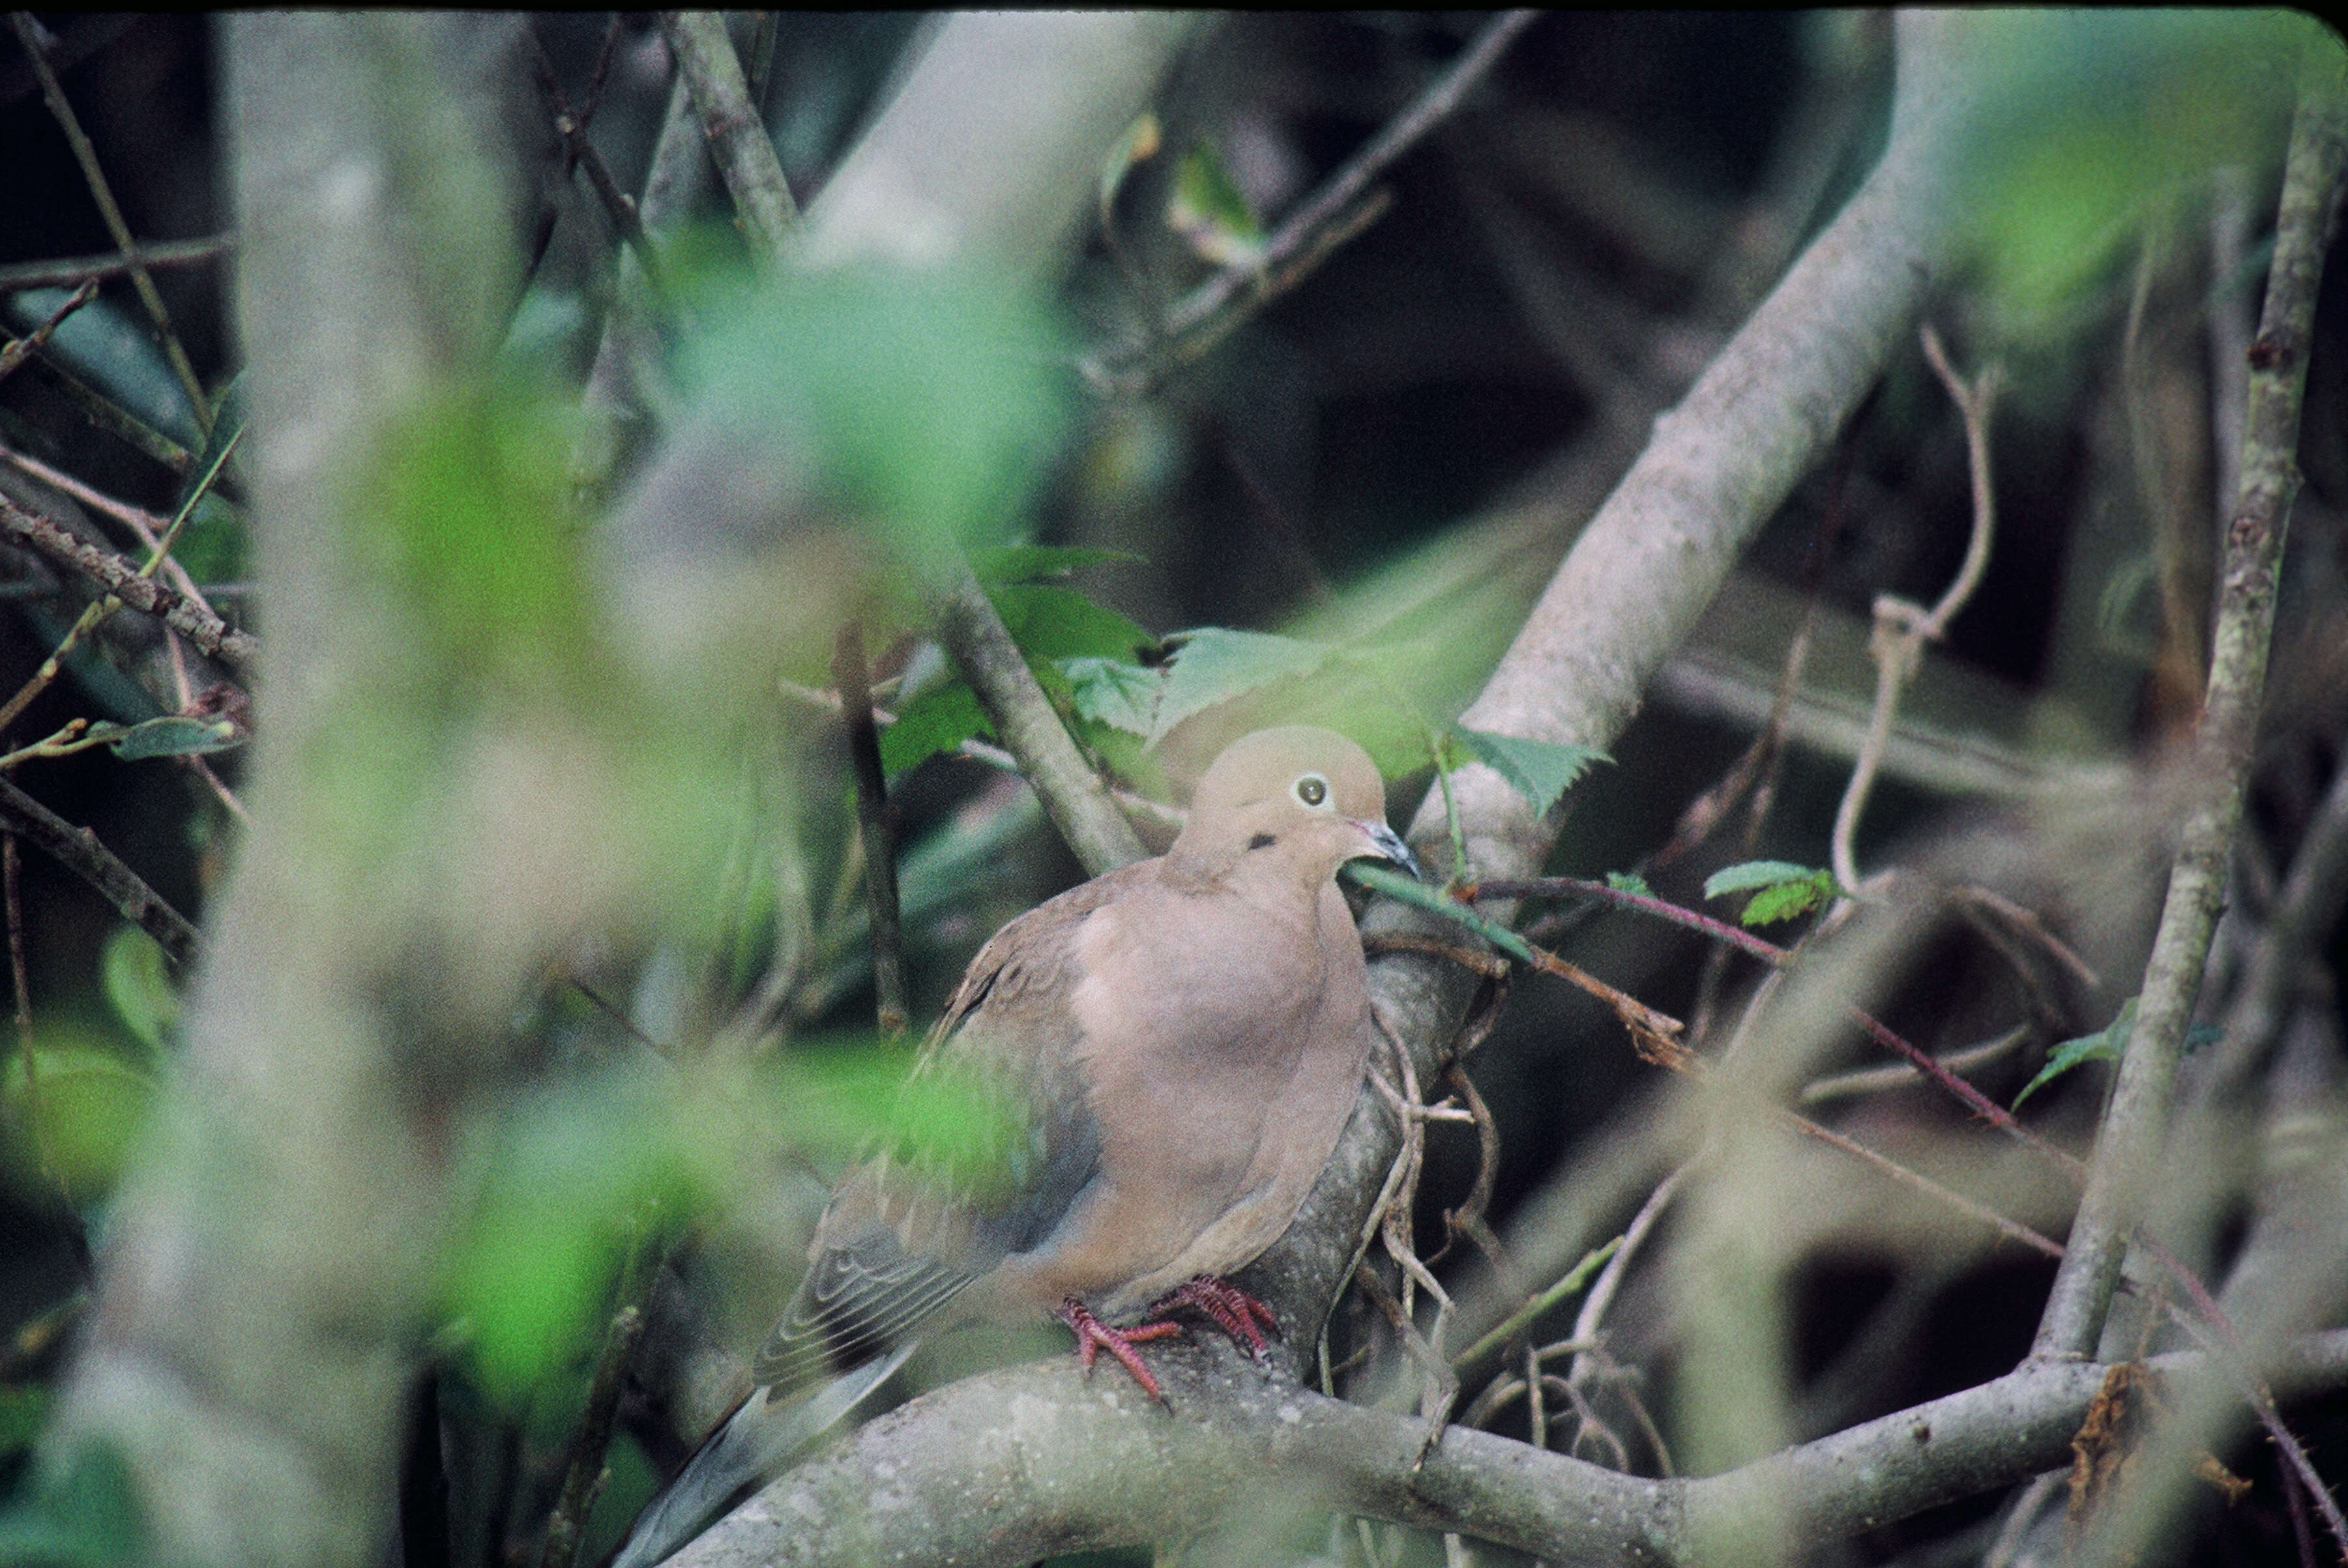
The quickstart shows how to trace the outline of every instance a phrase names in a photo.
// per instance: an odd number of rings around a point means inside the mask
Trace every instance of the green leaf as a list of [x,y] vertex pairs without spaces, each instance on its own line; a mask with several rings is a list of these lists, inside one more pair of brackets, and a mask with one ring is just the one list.
[[1716,898],[1728,894],[1810,879],[1818,874],[1815,868],[1782,861],[1760,860],[1742,863],[1724,868],[1707,878],[1703,890],[1705,899]]
[[1145,558],[1134,552],[1108,548],[1057,547],[1025,545],[1002,547],[972,552],[972,564],[979,582],[990,588],[1011,584],[1031,583],[1061,578],[1084,568],[1108,563],[1143,561]]
[[1113,659],[1081,657],[1060,660],[1059,667],[1070,683],[1076,713],[1081,719],[1146,738],[1151,734],[1155,711],[1166,677],[1160,670],[1129,664]]
[[[141,421],[192,452],[204,439],[186,392],[141,314],[110,298],[102,296],[89,302],[59,324],[49,342],[49,352],[74,374]],[[21,331],[36,328],[71,296],[64,287],[22,291],[12,296],[7,314]]]
[[160,946],[141,928],[127,923],[117,927],[105,942],[100,964],[104,990],[115,1011],[129,1030],[150,1049],[158,1048],[179,1017],[182,1001],[170,977],[167,960]]
[[1794,918],[1823,904],[1835,896],[1836,888],[1829,872],[1822,870],[1803,881],[1782,883],[1758,891],[1747,903],[1740,917],[1740,923],[1749,928]]
[[1643,876],[1634,873],[1607,872],[1605,880],[1608,886],[1615,891],[1648,897],[1655,897],[1654,891]]
[[973,736],[993,736],[992,727],[971,688],[959,681],[953,681],[925,692],[898,710],[895,723],[880,733],[879,743],[884,774],[892,777],[912,768],[938,751],[953,749]]
[[1076,590],[1058,585],[1005,584],[987,590],[1014,641],[1031,661],[1084,657],[1131,659],[1139,651],[1152,647],[1156,640],[1136,623],[1096,603]]
[[1211,143],[1202,140],[1193,145],[1179,164],[1167,214],[1168,226],[1182,236],[1201,258],[1217,266],[1252,264],[1263,255],[1264,237],[1261,222]]
[[1829,869],[1816,869],[1788,862],[1766,860],[1736,864],[1715,873],[1704,884],[1704,896],[1709,899],[1757,889],[1740,917],[1740,923],[1749,928],[1797,917],[1835,897],[1838,890]]
[[1612,760],[1600,748],[1544,743],[1454,726],[1455,733],[1480,762],[1495,770],[1527,800],[1536,815],[1545,815],[1592,764]]
[[1220,628],[1205,628],[1175,634],[1166,641],[1178,643],[1157,711],[1151,740],[1159,739],[1186,719],[1210,707],[1283,679],[1308,677],[1322,668],[1332,651],[1326,646],[1269,634]]
[[2015,1110],[2038,1089],[2085,1062],[2096,1061],[2117,1061],[2125,1050],[2137,1016],[2137,998],[2131,997],[2122,1005],[2113,1021],[2099,1032],[2065,1040],[2051,1048],[2045,1064],[2014,1098],[2013,1106]]
[[[208,753],[240,746],[245,738],[232,723],[223,719],[210,719],[189,715],[166,715],[123,728],[108,742],[116,757],[128,761],[175,755]],[[90,733],[95,735],[110,726],[93,725]]]

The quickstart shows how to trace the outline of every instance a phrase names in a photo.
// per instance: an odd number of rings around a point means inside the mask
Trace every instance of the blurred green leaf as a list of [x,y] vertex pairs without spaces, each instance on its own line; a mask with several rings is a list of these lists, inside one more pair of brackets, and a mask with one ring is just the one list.
[[1167,213],[1168,226],[1182,236],[1201,258],[1217,266],[1250,265],[1262,258],[1264,244],[1263,227],[1212,144],[1203,139],[1192,145],[1179,164]]
[[145,1527],[129,1467],[110,1443],[86,1440],[74,1449],[59,1468],[41,1477],[29,1496],[0,1514],[0,1562],[19,1568],[113,1568],[149,1562]]
[[1499,773],[1529,803],[1536,815],[1545,815],[1591,764],[1612,760],[1600,748],[1539,742],[1455,726],[1455,733],[1478,759]]
[[630,1219],[650,1200],[680,1200],[693,1190],[694,1162],[667,1108],[665,1087],[646,1076],[613,1074],[524,1097],[511,1107],[484,1177],[470,1225],[456,1248],[449,1286],[450,1307],[470,1325],[470,1358],[486,1391],[510,1399],[570,1359],[583,1344],[608,1289]]
[[1616,891],[1642,897],[1655,897],[1654,891],[1643,876],[1634,873],[1607,872],[1605,880],[1608,886]]
[[1959,200],[1988,272],[1987,292],[2009,315],[2008,332],[2038,334],[2098,279],[2173,198],[2204,189],[2209,173],[2222,162],[2270,168],[2279,160],[2293,99],[2293,61],[2318,32],[2306,17],[2279,11],[2025,9],[1981,14],[1973,19],[1992,79],[1967,159],[1967,188]]
[[1129,658],[1154,645],[1155,640],[1138,625],[1068,588],[1046,584],[1004,584],[987,590],[1016,644],[1030,661],[1083,657]]
[[1075,710],[1079,718],[1146,739],[1152,733],[1155,708],[1166,677],[1161,670],[1131,664],[1111,658],[1079,657],[1061,660],[1059,665],[1071,688]]
[[1061,578],[1086,567],[1114,562],[1138,562],[1146,559],[1135,552],[1106,548],[1026,546],[1004,546],[973,552],[972,561],[978,581],[991,588],[1010,584],[1032,583]]
[[879,522],[917,557],[934,560],[954,542],[984,543],[1012,528],[1060,429],[1070,391],[1065,336],[1048,308],[1024,289],[969,269],[917,272],[866,267],[793,274],[759,291],[710,302],[702,319],[726,323],[688,345],[684,376],[697,396],[771,434],[778,451],[812,463],[826,492]]
[[182,1000],[170,980],[167,959],[160,945],[139,927],[126,923],[116,927],[107,938],[100,959],[103,989],[115,1012],[129,1032],[151,1049],[158,1048],[179,1019]]
[[[154,338],[144,315],[103,295],[88,302],[59,324],[50,340],[48,352],[76,374],[127,411],[191,451],[203,445],[203,435],[185,391]],[[60,287],[22,291],[11,296],[6,313],[20,332],[36,328],[69,299],[72,292]]]
[[11,1054],[0,1089],[0,1104],[28,1137],[12,1150],[16,1165],[29,1174],[40,1161],[76,1202],[90,1201],[111,1189],[146,1119],[154,1091],[151,1081],[113,1050],[94,1041],[59,1033],[37,1040],[33,1046],[37,1110],[28,1094],[22,1050]]
[[[0,1464],[4,1464],[32,1447],[44,1429],[54,1402],[54,1390],[43,1384],[15,1385],[0,1386]],[[0,1540],[5,1540],[6,1515],[0,1515]],[[4,1545],[0,1547],[0,1561],[8,1561]]]
[[1322,669],[1332,651],[1326,646],[1269,634],[1220,628],[1204,628],[1174,634],[1165,641],[1177,644],[1155,717],[1152,740],[1160,738],[1189,716],[1278,681],[1308,676]]
[[507,386],[454,388],[429,401],[382,440],[374,466],[371,492],[357,515],[363,526],[364,569],[401,593],[405,608],[417,618],[435,673],[453,682],[520,685],[541,690],[565,685],[597,669],[579,536],[568,524],[567,442],[557,410],[543,400]]
[[993,737],[992,726],[970,687],[955,679],[925,692],[896,711],[896,722],[880,733],[880,749],[884,774],[891,778],[915,766],[935,753],[958,747],[963,741],[974,737]]

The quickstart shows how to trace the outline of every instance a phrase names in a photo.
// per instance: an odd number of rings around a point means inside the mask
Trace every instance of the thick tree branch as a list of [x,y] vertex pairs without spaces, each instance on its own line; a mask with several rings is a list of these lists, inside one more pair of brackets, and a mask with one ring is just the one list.
[[[1416,1418],[1334,1400],[1260,1374],[1228,1348],[1194,1346],[1153,1354],[1173,1408],[1163,1409],[1112,1378],[1086,1382],[1070,1358],[1007,1368],[938,1389],[871,1423],[747,1504],[675,1557],[676,1568],[739,1568],[854,1562],[1022,1564],[1048,1556],[1193,1535],[1231,1514],[1280,1501],[1467,1534],[1545,1559],[1585,1564],[1666,1565],[1749,1561],[1756,1516],[1793,1517],[1805,1541],[1842,1538],[2061,1464],[2106,1369],[2091,1364],[2039,1364],[1702,1481],[1633,1478],[1478,1430],[1453,1426],[1418,1466],[1426,1426]],[[2302,1339],[2275,1373],[2279,1388],[2300,1394],[2348,1383],[2348,1329]],[[2159,1371],[2181,1375],[2205,1359],[2188,1353],[2156,1359]]]

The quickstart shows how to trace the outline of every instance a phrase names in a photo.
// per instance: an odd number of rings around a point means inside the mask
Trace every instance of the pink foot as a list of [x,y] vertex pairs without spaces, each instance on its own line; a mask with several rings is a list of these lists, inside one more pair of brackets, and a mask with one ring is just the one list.
[[1183,1332],[1179,1324],[1169,1322],[1153,1322],[1121,1330],[1104,1323],[1076,1296],[1066,1297],[1056,1316],[1076,1335],[1076,1348],[1085,1372],[1089,1373],[1099,1351],[1105,1349],[1128,1371],[1147,1395],[1161,1403],[1166,1403],[1162,1389],[1134,1347]]
[[1200,1274],[1163,1298],[1152,1309],[1153,1316],[1188,1306],[1210,1318],[1236,1342],[1244,1346],[1260,1366],[1264,1362],[1269,1348],[1265,1335],[1279,1336],[1277,1318],[1264,1303],[1217,1276]]

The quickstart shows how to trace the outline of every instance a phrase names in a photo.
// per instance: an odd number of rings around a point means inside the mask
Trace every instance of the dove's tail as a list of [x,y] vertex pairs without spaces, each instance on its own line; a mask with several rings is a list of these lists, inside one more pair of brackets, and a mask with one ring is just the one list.
[[707,1527],[746,1491],[775,1474],[802,1450],[842,1419],[901,1367],[919,1342],[911,1339],[788,1403],[773,1399],[767,1388],[757,1389],[695,1452],[676,1478],[643,1511],[610,1563],[608,1568],[654,1568]]

